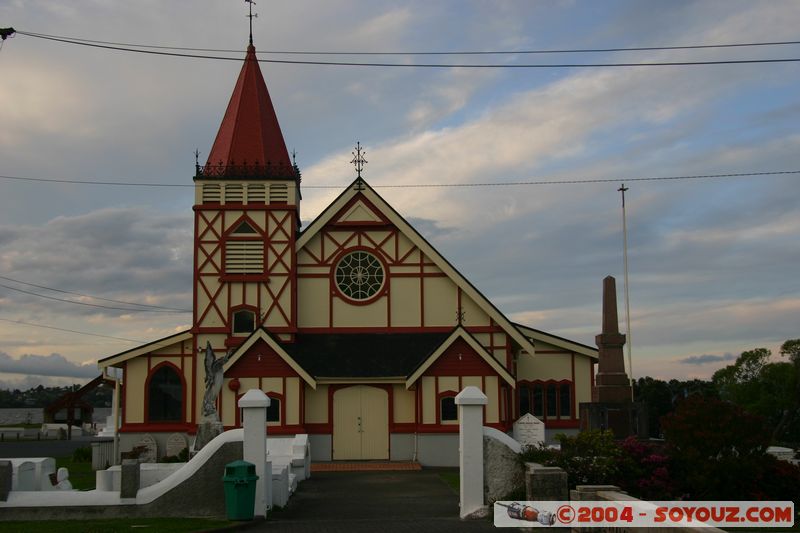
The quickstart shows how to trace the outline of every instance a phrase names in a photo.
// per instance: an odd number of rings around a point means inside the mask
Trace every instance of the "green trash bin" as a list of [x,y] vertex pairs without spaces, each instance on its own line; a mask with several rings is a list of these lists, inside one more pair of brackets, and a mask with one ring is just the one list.
[[257,475],[255,473],[255,465],[246,461],[238,460],[226,465],[223,478],[227,515],[229,520],[245,521],[254,519],[254,507]]

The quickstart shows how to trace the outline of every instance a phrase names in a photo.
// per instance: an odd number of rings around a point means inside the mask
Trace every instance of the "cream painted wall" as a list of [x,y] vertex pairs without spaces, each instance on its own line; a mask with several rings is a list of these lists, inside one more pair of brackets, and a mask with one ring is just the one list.
[[465,313],[464,322],[464,326],[486,326],[490,325],[490,318],[474,301],[465,294],[462,293],[462,297],[461,301],[462,305],[462,309]]
[[146,356],[127,360],[124,377],[125,405],[125,423],[144,423],[144,404],[145,384],[148,373],[148,361]]
[[[228,378],[224,378],[220,396],[221,396],[222,409],[221,416],[223,425],[227,426],[231,426],[235,425],[236,419],[236,412],[237,406],[236,395],[235,391],[231,391],[228,385],[231,380]],[[239,390],[242,391],[241,387]]]
[[300,277],[298,280],[298,319],[300,327],[328,327],[329,323],[329,309],[328,300],[330,293],[330,281],[326,278],[304,278]]
[[261,388],[265,393],[274,392],[284,396],[283,383],[283,378],[277,377],[263,377],[262,380],[262,384]]
[[559,354],[540,354],[534,355],[524,354],[519,356],[517,363],[517,380],[547,380],[551,379],[555,380],[572,379],[571,357],[571,353],[561,353]]
[[488,399],[485,412],[486,416],[485,422],[490,423],[495,423],[499,422],[499,411],[498,380],[497,376],[486,376],[485,381],[486,389],[484,392]]
[[320,424],[328,422],[328,385],[318,385],[316,390],[305,384],[305,423],[315,423]]
[[454,326],[456,322],[457,298],[457,293],[456,286],[449,278],[441,277],[434,277],[430,278],[424,278],[424,293],[425,297],[424,306],[424,326]]
[[483,381],[481,376],[464,376],[462,379],[462,388],[469,386],[474,386],[482,390],[484,386],[482,385]]
[[458,377],[454,376],[439,376],[438,379],[438,393],[440,394],[446,391],[453,391],[457,393],[460,392],[459,385],[459,381]]
[[414,412],[415,406],[415,391],[406,389],[404,385],[394,385],[393,390],[393,402],[394,410],[393,417],[395,423],[413,423],[415,420]]
[[296,425],[300,423],[300,388],[301,386],[300,379],[296,377],[288,377],[286,380],[285,400],[286,404],[286,424]]
[[376,301],[367,305],[353,305],[339,298],[333,298],[333,323],[334,327],[377,327],[386,326],[388,322],[386,297],[381,297]]
[[436,424],[436,378],[431,376],[424,376],[421,378],[422,384],[422,397],[423,405],[422,414],[423,416],[422,423],[427,424]]
[[592,363],[590,358],[576,354],[575,359],[575,392],[576,410],[581,402],[591,402],[591,372]]
[[390,293],[391,295],[391,318],[392,326],[398,327],[409,326],[420,326],[420,282],[419,278],[406,277],[396,277],[391,279]]

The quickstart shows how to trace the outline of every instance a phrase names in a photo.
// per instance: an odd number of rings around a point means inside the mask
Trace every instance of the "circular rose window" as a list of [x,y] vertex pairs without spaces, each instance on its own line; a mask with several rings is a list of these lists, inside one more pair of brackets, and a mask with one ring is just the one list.
[[363,251],[355,251],[347,254],[341,258],[335,269],[335,281],[340,292],[353,300],[366,300],[378,293],[384,283],[384,270],[381,262],[371,253]]

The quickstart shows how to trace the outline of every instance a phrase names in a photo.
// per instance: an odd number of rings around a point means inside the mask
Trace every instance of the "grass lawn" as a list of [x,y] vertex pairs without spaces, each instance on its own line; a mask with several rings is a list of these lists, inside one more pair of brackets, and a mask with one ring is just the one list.
[[451,471],[442,471],[438,473],[439,477],[458,495],[460,488],[460,476],[457,470]]
[[60,521],[15,521],[3,522],[1,531],[33,533],[51,533],[55,530],[59,533],[111,533],[136,531],[173,532],[194,532],[209,531],[227,527],[241,522],[233,522],[225,520],[220,520],[196,518],[143,518],[139,519],[78,520]]
[[56,469],[63,467],[67,468],[69,472],[69,479],[74,489],[85,490],[91,490],[96,488],[96,481],[95,472],[93,471],[91,462],[74,462],[71,456],[56,458]]

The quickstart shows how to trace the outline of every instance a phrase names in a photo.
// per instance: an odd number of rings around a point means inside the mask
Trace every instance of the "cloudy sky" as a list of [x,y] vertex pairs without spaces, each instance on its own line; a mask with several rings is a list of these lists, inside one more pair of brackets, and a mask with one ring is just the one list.
[[[513,320],[591,345],[600,325],[601,279],[610,274],[623,279],[620,181],[627,185],[634,374],[669,378],[706,377],[746,349],[763,346],[775,350],[786,339],[800,337],[800,208],[800,174],[670,181],[629,181],[633,178],[800,170],[800,62],[693,66],[564,68],[384,68],[262,63],[289,150],[295,149],[304,180],[303,219],[310,222],[354,177],[350,153],[357,140],[368,149],[365,176],[371,185],[431,184],[612,179],[620,182],[492,187],[376,189]],[[95,360],[188,327],[190,314],[129,311],[132,306],[110,300],[184,309],[191,305],[191,184],[195,148],[204,156],[209,150],[240,67],[239,61],[167,57],[77,46],[18,34],[0,48],[0,293],[0,387],[77,382],[97,375]],[[495,51],[616,48],[790,41],[800,39],[800,3],[785,1],[439,1],[259,1],[254,33],[260,59],[467,64],[625,63],[800,58],[800,45],[627,52],[450,56],[304,56],[269,53],[291,51],[366,52]],[[248,35],[245,2],[210,1],[6,0],[0,3],[0,28],[102,41],[178,47],[243,50]],[[177,187],[131,187],[30,182],[7,177],[170,184]],[[107,298],[100,300],[41,287]]]

